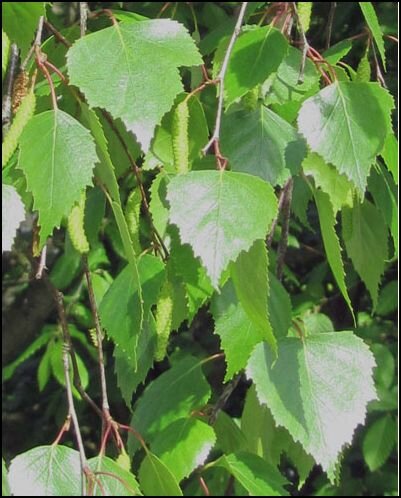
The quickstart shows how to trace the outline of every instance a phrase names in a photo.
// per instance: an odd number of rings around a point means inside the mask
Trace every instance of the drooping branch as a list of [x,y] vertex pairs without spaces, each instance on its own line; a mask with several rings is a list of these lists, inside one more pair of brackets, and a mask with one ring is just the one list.
[[[239,36],[248,2],[242,2],[241,8],[238,16],[237,21],[224,57],[220,71],[216,79],[219,85],[219,96],[218,100],[216,118],[214,130],[212,136],[209,141],[203,149],[203,153],[206,154],[211,147],[214,146],[216,154],[219,154],[219,144],[221,121],[223,111],[224,93],[224,82],[230,57],[236,40]],[[223,164],[219,162],[222,168]]]

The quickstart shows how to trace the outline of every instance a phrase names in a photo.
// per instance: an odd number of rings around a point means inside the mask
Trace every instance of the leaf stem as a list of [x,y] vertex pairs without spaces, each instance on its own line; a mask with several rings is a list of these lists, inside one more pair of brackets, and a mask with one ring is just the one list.
[[[219,94],[215,124],[214,131],[209,141],[203,149],[202,151],[205,155],[214,144],[216,152],[215,144],[219,142],[221,123],[224,99],[224,82],[230,57],[236,40],[239,35],[243,21],[248,2],[242,2],[241,8],[238,16],[237,21],[224,57],[220,71],[216,79],[219,83]],[[219,166],[223,166],[219,159],[218,160]],[[217,144],[217,150],[219,150],[219,146]]]
[[219,413],[224,407],[229,398],[237,386],[241,378],[241,374],[237,374],[224,388],[220,396],[214,406],[209,416],[208,422],[212,426],[215,422]]

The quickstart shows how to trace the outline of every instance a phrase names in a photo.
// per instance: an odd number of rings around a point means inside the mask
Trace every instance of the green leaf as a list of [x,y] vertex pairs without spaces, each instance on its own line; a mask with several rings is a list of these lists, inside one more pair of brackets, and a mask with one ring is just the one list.
[[386,70],[386,62],[384,42],[383,38],[383,34],[375,11],[373,6],[371,2],[359,2],[362,11],[366,22],[372,34],[378,49],[384,68]]
[[326,163],[318,154],[311,153],[303,160],[302,167],[305,175],[311,175],[315,182],[316,187],[320,188],[329,195],[335,214],[340,210],[343,205],[352,206],[353,200],[353,184],[347,179],[345,175],[340,174],[334,167]]
[[214,423],[213,426],[217,439],[216,444],[218,448],[227,454],[247,449],[247,440],[238,423],[230,416],[222,410],[220,410]]
[[[142,331],[142,323],[140,309],[140,299],[138,293],[138,285],[135,270],[129,263],[120,273],[113,282],[100,304],[99,311],[102,325],[106,330],[108,335],[119,349],[119,353],[124,353],[128,362],[136,369],[137,363],[137,351],[138,339]],[[139,276],[144,302],[144,312],[146,316],[151,306],[155,303],[164,278],[164,265],[157,257],[146,255],[140,258],[138,265]]]
[[10,488],[8,480],[7,470],[4,459],[2,457],[2,496],[11,496]]
[[373,472],[382,467],[390,455],[396,443],[397,437],[397,427],[396,423],[391,415],[387,414],[375,421],[368,429],[364,437],[362,444],[362,449],[364,458],[371,472]]
[[345,39],[333,45],[325,51],[322,55],[327,62],[334,66],[338,62],[345,57],[352,48],[352,41]]
[[9,481],[11,492],[14,496],[81,496],[81,481],[80,458],[78,452],[70,448],[59,445],[53,445],[49,446],[39,446],[17,456],[12,460],[9,469]]
[[157,456],[150,452],[148,452],[141,465],[139,472],[139,479],[141,487],[146,496],[182,496],[182,492],[172,472]]
[[24,205],[19,195],[13,186],[2,184],[2,252],[7,251],[11,251],[14,240],[16,236],[19,225],[25,218],[25,210]]
[[[121,23],[88,35],[77,41],[69,51],[67,57],[70,82],[81,89],[91,107],[102,107],[109,111],[115,119],[120,118],[124,123],[127,129],[135,134],[144,151],[148,150],[156,125],[160,123],[162,117],[171,108],[177,94],[183,89],[177,68],[181,66],[201,65],[202,61],[193,41],[183,25],[168,19],[156,19],[134,23]],[[87,64],[87,53],[91,53],[91,66]],[[160,80],[162,76],[164,90],[160,93]],[[101,51],[97,50],[99,46],[103,47]]]
[[378,387],[383,388],[389,389],[392,385],[395,379],[395,361],[393,356],[389,349],[385,345],[378,343],[371,345],[372,352],[374,353],[376,362],[376,367],[374,371],[374,376],[375,382]]
[[167,465],[171,465],[171,471],[178,483],[186,477],[199,466],[203,465],[215,443],[216,437],[213,428],[206,423],[193,417],[177,419],[157,434],[151,445],[152,451],[159,457],[161,461]]
[[162,170],[154,179],[150,188],[150,200],[149,207],[154,225],[162,239],[165,239],[168,222],[168,205],[166,201],[167,187],[170,178]]
[[231,274],[238,299],[249,318],[252,322],[263,334],[263,338],[270,346],[274,352],[277,352],[277,344],[272,329],[269,318],[269,264],[266,244],[264,240],[257,240],[247,252],[241,252],[238,258],[231,266]]
[[372,298],[374,308],[376,307],[378,299],[378,288],[385,266],[385,262],[388,257],[388,233],[382,215],[374,205],[365,199],[364,204],[355,203],[353,209],[344,208],[342,212],[342,227],[343,237],[348,256],[351,258],[355,269],[365,284]]
[[38,367],[37,374],[37,378],[38,388],[41,393],[46,386],[50,379],[51,373],[51,347],[48,347],[42,357]]
[[[135,496],[142,495],[139,489],[139,486],[133,474],[127,470],[123,469],[117,462],[106,456],[95,457],[88,460],[88,464],[92,471],[96,473],[96,479],[101,484],[101,488],[96,482],[94,486],[93,496]],[[106,475],[102,473],[109,473]]]
[[344,444],[350,443],[356,426],[364,421],[367,403],[376,398],[372,375],[374,364],[373,356],[364,342],[352,333],[347,331],[312,335],[301,340],[297,338],[285,338],[278,341],[278,358],[276,359],[267,346],[262,344],[257,345],[248,363],[247,375],[255,384],[259,400],[270,408],[277,425],[284,426],[295,440],[300,442],[307,453],[311,454],[322,466],[331,481],[335,478],[337,460]]
[[[161,375],[150,384],[139,399],[134,410],[131,424],[142,436],[146,440],[153,440],[156,434],[177,419],[189,416],[193,411],[202,408],[207,402],[211,394],[210,387],[203,374],[201,368],[202,362],[190,356],[186,357],[174,364],[172,368]],[[129,442],[132,451],[136,447],[134,442],[130,437]]]
[[397,188],[391,174],[382,166],[377,165],[375,169],[374,167],[368,180],[368,187],[369,191],[372,195],[375,205],[381,212],[386,223],[391,233],[393,241],[395,255],[398,255],[398,201]]
[[274,468],[269,465],[265,460],[256,455],[245,452],[239,452],[234,454],[223,456],[214,464],[225,468],[231,473],[246,490],[250,496],[290,496],[283,486],[288,483],[283,476]]
[[232,170],[255,175],[260,177],[273,185],[283,185],[288,178],[299,170],[302,160],[306,153],[306,146],[304,141],[292,126],[279,116],[263,105],[252,111],[242,110],[224,115],[221,136],[221,144],[222,152],[229,160]]
[[355,321],[354,314],[351,301],[349,297],[345,280],[345,276],[340,243],[335,229],[336,221],[329,195],[319,190],[315,190],[315,198],[324,246],[327,258],[334,277],[341,292]]
[[344,173],[356,186],[362,195],[364,193],[370,168],[377,154],[381,152],[385,140],[391,129],[390,113],[394,105],[393,99],[388,92],[376,83],[337,82],[323,89],[316,95],[308,99],[303,103],[298,118],[298,126],[300,131],[306,139],[312,151],[323,157],[326,162],[334,165],[340,173]]
[[[277,30],[268,25],[261,27],[253,27],[242,33],[236,41],[230,57],[224,83],[225,96],[225,101],[227,106],[256,86],[264,82],[270,74],[275,73],[286,54],[288,49],[288,43],[283,35]],[[216,68],[220,68],[227,46],[228,40],[224,39],[220,45],[216,53],[214,64],[214,73],[216,73]]]
[[319,334],[323,333],[332,332],[334,329],[332,321],[330,320],[328,316],[322,313],[309,313],[302,317],[302,320],[305,328],[308,332],[308,334]]
[[291,324],[292,316],[292,309],[290,297],[289,295],[281,283],[273,273],[269,273],[269,285],[270,287],[268,303],[269,314],[269,318],[275,338],[277,338],[286,336]]
[[13,119],[11,126],[7,132],[2,145],[2,167],[6,165],[17,148],[19,139],[26,125],[32,117],[34,113],[36,104],[36,98],[33,91],[29,91],[23,98]]
[[381,291],[376,309],[376,314],[383,316],[387,315],[396,311],[398,307],[398,283],[395,279],[384,286]]
[[256,326],[245,311],[243,307],[238,301],[232,283],[228,282],[222,289],[220,294],[215,294],[212,303],[211,309],[215,323],[215,333],[220,337],[221,347],[225,354],[225,360],[227,364],[226,374],[224,380],[226,382],[232,378],[235,374],[245,367],[254,346],[263,340],[265,335],[262,329]]
[[62,291],[68,287],[77,275],[81,267],[81,256],[73,247],[67,231],[65,239],[64,251],[55,263],[50,273],[50,279],[53,285],[58,289]]
[[53,326],[45,326],[38,337],[11,363],[4,367],[2,371],[3,380],[7,380],[11,378],[14,372],[18,366],[29,358],[45,345],[49,342],[50,337],[54,335],[54,330]]
[[256,239],[264,239],[277,212],[277,201],[272,187],[259,179],[246,174],[221,171],[200,171],[174,177],[168,185],[167,199],[170,204],[170,221],[178,226],[182,243],[189,243],[193,249],[195,256],[199,256],[208,273],[214,287],[218,288],[220,276],[231,261],[236,259],[242,250],[248,250]]
[[154,354],[156,346],[156,330],[153,316],[150,312],[147,318],[143,323],[143,327],[138,339],[136,346],[136,356],[137,360],[136,365],[127,354],[125,348],[115,345],[114,351],[115,365],[115,370],[117,377],[117,383],[121,391],[124,400],[129,408],[131,404],[132,395],[135,391],[138,385],[144,381],[148,372],[153,364]]
[[45,2],[2,2],[2,25],[4,30],[7,34],[11,42],[15,42],[21,50],[21,60],[23,60],[27,54],[32,42],[33,42],[38,23],[40,16],[45,15]]
[[389,171],[390,171],[393,177],[396,184],[398,185],[398,144],[397,139],[393,133],[390,133],[387,137],[384,144],[383,150],[381,151],[381,155],[383,158]]
[[40,237],[40,248],[44,245],[48,236],[52,233],[54,227],[58,227],[63,217],[69,214],[74,203],[79,200],[81,192],[92,182],[92,171],[97,160],[94,143],[89,131],[71,116],[60,110],[53,110],[36,115],[26,125],[20,139],[19,168],[23,170],[26,177],[28,190],[32,192],[34,200],[34,207],[39,213]]

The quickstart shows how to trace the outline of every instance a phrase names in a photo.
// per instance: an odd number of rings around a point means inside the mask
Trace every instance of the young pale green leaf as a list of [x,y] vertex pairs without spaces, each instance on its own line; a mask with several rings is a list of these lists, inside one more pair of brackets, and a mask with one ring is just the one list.
[[23,170],[26,177],[28,190],[32,192],[34,200],[34,207],[39,213],[40,237],[40,248],[44,245],[48,236],[52,233],[54,227],[58,227],[63,217],[69,214],[74,203],[79,200],[81,192],[86,186],[91,184],[93,170],[97,157],[93,140],[88,130],[71,116],[60,110],[53,110],[36,115],[26,125],[20,138],[19,168]]
[[330,480],[334,480],[337,461],[343,445],[350,443],[356,426],[364,421],[367,403],[376,398],[372,375],[374,364],[373,356],[364,342],[351,332],[333,332],[312,335],[303,339],[293,338],[285,338],[278,341],[278,359],[274,357],[267,345],[257,345],[248,363],[247,375],[255,384],[259,400],[270,408],[277,425],[284,426],[295,440],[300,442],[307,453],[311,454],[327,473]]
[[364,437],[362,444],[362,449],[364,458],[371,472],[373,472],[382,467],[390,455],[397,441],[397,425],[392,416],[387,414],[375,421],[368,429]]
[[81,496],[81,480],[80,459],[78,451],[72,449],[61,445],[53,445],[49,446],[39,446],[19,455],[12,460],[9,469],[9,481],[11,492],[14,496]]
[[19,225],[25,218],[25,208],[19,195],[13,186],[2,184],[2,252],[11,250]]
[[2,459],[2,496],[11,496],[10,488],[8,480],[8,475],[6,466],[3,457]]
[[374,308],[376,307],[378,298],[378,289],[382,274],[384,273],[385,262],[388,258],[388,232],[382,215],[378,209],[366,199],[363,204],[355,203],[353,208],[344,208],[342,211],[342,232],[347,254],[351,259],[356,270],[365,284],[372,298]]
[[[240,35],[235,44],[230,57],[226,74],[224,87],[225,93],[225,101],[227,105],[231,104],[237,99],[259,84],[263,83],[267,79],[269,75],[277,71],[280,64],[286,55],[288,48],[288,44],[284,36],[277,30],[268,25],[261,27],[255,27],[246,31]],[[227,41],[225,38],[220,45],[216,53],[214,64],[214,73],[220,67],[227,48]]]
[[7,34],[11,42],[15,42],[21,50],[21,59],[23,60],[26,56],[34,38],[40,16],[45,15],[45,2],[2,2],[2,25],[4,30]]
[[263,105],[259,105],[255,110],[249,111],[242,110],[227,114],[223,119],[223,124],[221,134],[221,146],[223,154],[229,159],[232,170],[255,175],[260,177],[273,185],[282,185],[292,174],[296,174],[306,153],[306,145],[304,140],[291,125],[279,116]]
[[251,496],[290,496],[283,486],[288,483],[283,476],[273,467],[268,464],[265,460],[258,456],[251,453],[241,452],[223,456],[214,464],[226,468],[241,484]]
[[[182,24],[169,19],[157,19],[135,23],[121,23],[88,35],[77,41],[69,51],[67,57],[69,74],[71,83],[77,86],[83,91],[90,106],[106,108],[114,118],[120,118],[129,130],[133,132],[145,152],[148,150],[156,125],[160,123],[163,116],[171,107],[177,94],[183,89],[177,67],[200,65],[202,60],[193,41]],[[88,64],[88,53],[91,53],[91,65]],[[100,45],[102,50],[97,50]]]
[[193,249],[195,256],[199,256],[210,277],[214,288],[218,288],[220,276],[231,261],[236,259],[241,251],[249,249],[255,240],[264,239],[277,212],[277,201],[272,187],[258,178],[246,174],[221,171],[200,171],[174,177],[168,185],[167,199],[170,204],[170,221],[178,226],[182,243],[189,243]]
[[245,311],[243,307],[238,301],[232,283],[228,282],[222,289],[220,294],[215,294],[212,303],[212,312],[215,323],[215,333],[220,337],[221,347],[225,354],[225,360],[227,364],[226,374],[224,380],[226,382],[232,378],[235,374],[245,367],[254,346],[263,340],[265,335],[262,328],[256,326]]
[[138,483],[134,475],[127,470],[122,468],[117,462],[106,456],[95,457],[88,460],[88,464],[91,470],[96,473],[96,480],[92,496],[142,496]]
[[[147,440],[153,440],[157,433],[179,418],[186,417],[195,410],[202,408],[207,402],[211,394],[210,387],[203,374],[201,367],[202,362],[190,356],[186,357],[174,364],[172,368],[161,375],[148,386],[138,401],[134,410],[131,425]],[[135,450],[137,446],[130,437],[129,442],[131,450]]]
[[379,23],[376,13],[373,6],[371,2],[359,2],[360,7],[363,13],[364,17],[374,39],[379,51],[379,53],[383,63],[384,69],[386,69],[386,63],[385,50],[382,30]]
[[177,419],[157,434],[151,445],[152,451],[159,457],[161,461],[167,465],[171,465],[171,471],[178,483],[187,476],[189,476],[191,472],[204,463],[215,443],[216,437],[213,428],[206,423],[193,417]]
[[269,316],[269,264],[266,244],[264,240],[257,240],[248,251],[241,252],[238,258],[231,266],[231,274],[238,299],[252,323],[262,332],[263,338],[270,346],[274,352],[277,352],[277,343],[271,327]]
[[343,296],[354,319],[355,320],[352,304],[350,299],[345,281],[345,276],[340,243],[335,229],[336,221],[332,205],[330,201],[330,197],[325,193],[319,190],[315,190],[315,200],[318,211],[319,219],[326,256],[338,286]]
[[[102,325],[106,330],[108,335],[119,349],[120,352],[125,354],[127,360],[133,365],[135,371],[137,364],[137,350],[138,338],[142,331],[141,309],[136,272],[132,264],[128,264],[120,273],[114,281],[100,303],[99,312]],[[151,306],[155,303],[164,278],[164,265],[157,257],[146,255],[140,258],[138,266],[139,277],[144,303],[144,312],[146,316]]]
[[329,195],[335,214],[340,210],[343,205],[352,206],[353,200],[353,184],[347,179],[345,175],[340,174],[334,167],[326,163],[318,154],[310,153],[303,161],[302,166],[304,173],[313,177],[316,187],[320,188]]
[[150,452],[148,452],[143,461],[139,470],[139,479],[140,485],[146,496],[182,496],[182,492],[175,477],[169,468],[157,456]]
[[[298,126],[300,131],[306,139],[312,151],[317,153],[343,173],[356,185],[361,194],[364,193],[370,168],[376,157],[382,150],[385,140],[391,129],[390,113],[394,105],[393,99],[388,92],[376,83],[337,82],[323,89],[316,95],[306,100],[301,107],[298,118]],[[375,115],[375,119],[370,118]]]
[[34,113],[36,104],[36,98],[33,91],[29,91],[27,95],[23,98],[15,116],[14,117],[10,128],[5,136],[2,146],[2,166],[5,167],[17,147],[19,139],[26,125],[32,117]]
[[[115,365],[115,370],[117,377],[117,383],[121,391],[122,396],[127,406],[131,407],[132,394],[134,393],[138,385],[144,381],[148,372],[152,366],[153,362],[156,345],[156,330],[153,315],[149,312],[148,318],[144,320],[142,330],[136,343],[136,338],[129,339],[127,347],[115,345],[114,351]],[[127,352],[135,349],[136,355],[136,365]]]

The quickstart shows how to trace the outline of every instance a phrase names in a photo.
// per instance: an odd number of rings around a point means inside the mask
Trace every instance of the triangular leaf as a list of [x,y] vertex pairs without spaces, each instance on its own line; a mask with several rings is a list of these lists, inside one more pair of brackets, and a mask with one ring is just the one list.
[[182,496],[182,492],[172,472],[157,456],[150,452],[148,452],[141,465],[139,472],[139,479],[141,487],[146,496]]
[[[161,375],[148,386],[138,401],[134,410],[131,425],[147,440],[153,439],[157,433],[179,418],[186,417],[194,410],[202,408],[210,398],[210,387],[203,374],[200,361],[190,356],[188,356],[174,364],[172,368]],[[136,448],[136,443],[130,438],[130,444],[131,450]]]
[[171,464],[171,471],[179,483],[184,477],[188,477],[191,472],[204,463],[215,443],[216,437],[213,428],[209,425],[202,421],[192,417],[177,420],[158,433],[151,445],[152,451],[167,465]]
[[257,240],[248,251],[241,252],[235,263],[232,264],[231,273],[237,296],[243,308],[254,325],[262,331],[264,340],[268,343],[274,352],[277,352],[277,345],[269,319],[269,265],[266,244],[264,240]]
[[244,368],[255,345],[264,340],[264,334],[263,330],[254,324],[238,301],[234,288],[230,280],[223,288],[220,294],[216,294],[213,299],[211,308],[215,324],[215,333],[220,337],[221,347],[225,354],[225,359],[227,364],[227,368],[224,380],[226,382],[232,378],[237,372]]
[[127,470],[123,469],[117,462],[105,456],[92,458],[88,462],[88,464],[91,469],[96,475],[96,481],[94,485],[94,491],[92,496],[141,496],[142,494],[139,489],[139,486],[133,474]]
[[303,139],[291,125],[264,105],[260,105],[254,111],[246,111],[242,110],[224,115],[221,136],[221,145],[223,154],[227,157],[233,170],[258,176],[274,185],[282,185],[290,175],[297,172],[306,153],[306,145]]
[[365,284],[372,298],[374,308],[376,307],[378,298],[378,288],[388,255],[388,232],[382,215],[373,204],[366,200],[363,204],[355,203],[353,209],[344,208],[342,212],[342,229],[343,237],[348,256],[350,257],[356,270]]
[[298,117],[298,126],[312,150],[322,156],[326,162],[333,164],[340,172],[345,174],[358,188],[360,192],[364,193],[370,168],[377,154],[381,152],[386,138],[391,129],[390,113],[394,105],[393,99],[387,91],[375,83],[336,82],[322,90],[316,95],[306,100],[303,104]]
[[384,464],[390,455],[396,443],[397,437],[397,426],[391,415],[387,414],[374,422],[368,429],[363,439],[362,448],[364,458],[371,472],[374,472]]
[[218,460],[215,465],[221,466],[227,469],[241,484],[248,492],[250,496],[288,496],[289,494],[283,487],[287,482],[283,476],[273,467],[268,464],[265,460],[258,456],[250,453],[243,452],[239,452],[235,454],[225,455]]
[[[136,23],[124,22],[88,35],[78,40],[68,52],[68,69],[71,83],[77,86],[83,91],[90,106],[106,108],[115,119],[120,118],[141,144],[144,151],[148,150],[156,125],[160,123],[162,117],[171,108],[177,94],[184,90],[177,69],[181,66],[201,65],[202,61],[194,43],[183,25],[168,19],[156,19]],[[91,54],[91,65],[87,63],[88,52]],[[102,50],[97,50],[100,45]]]
[[79,453],[71,448],[59,445],[40,446],[26,452],[14,458],[11,462],[9,470],[9,482],[11,491],[14,496],[81,496],[81,480],[83,477],[81,473]]
[[278,341],[278,357],[276,361],[268,346],[261,344],[257,346],[248,363],[247,376],[254,381],[259,400],[270,408],[277,425],[284,426],[295,440],[300,442],[307,453],[311,454],[327,473],[330,480],[334,480],[337,461],[343,446],[350,443],[356,426],[364,421],[367,403],[376,398],[372,375],[374,364],[373,356],[364,342],[351,332],[334,332],[312,335],[303,339],[287,338]]
[[195,256],[199,256],[209,275],[214,287],[218,288],[220,276],[231,260],[235,260],[242,250],[248,250],[256,239],[264,239],[271,224],[277,213],[277,201],[272,187],[258,178],[246,174],[221,171],[200,171],[174,177],[168,185],[167,199],[170,203],[170,221],[178,226],[182,243],[188,243],[192,246]]
[[97,160],[95,145],[89,131],[71,116],[60,110],[53,110],[36,115],[26,125],[20,139],[19,168],[23,170],[26,177],[28,190],[32,192],[34,200],[34,207],[39,213],[40,237],[40,248],[44,245],[48,236],[52,233],[54,227],[58,227],[63,217],[69,214],[74,203],[78,201],[81,193],[92,180],[92,172]]
[[[288,49],[288,44],[284,36],[277,30],[270,26],[265,26],[261,27],[254,27],[246,31],[237,39],[230,57],[225,78],[225,101],[228,106],[237,99],[259,84],[263,83],[269,75],[276,71],[286,54]],[[216,53],[214,67],[215,74],[222,61],[227,47],[227,41],[225,38],[220,45]]]

